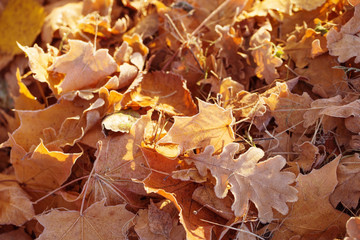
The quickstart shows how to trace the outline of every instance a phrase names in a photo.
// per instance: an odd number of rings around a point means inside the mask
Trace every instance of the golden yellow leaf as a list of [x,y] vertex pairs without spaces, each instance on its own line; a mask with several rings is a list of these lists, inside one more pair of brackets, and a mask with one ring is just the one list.
[[12,54],[16,54],[21,53],[21,49],[19,49],[16,42],[18,42],[23,45],[32,45],[38,34],[39,34],[44,21],[45,15],[44,9],[37,1],[33,0],[29,0],[25,1],[21,0],[10,0],[3,11],[0,16],[0,52]]

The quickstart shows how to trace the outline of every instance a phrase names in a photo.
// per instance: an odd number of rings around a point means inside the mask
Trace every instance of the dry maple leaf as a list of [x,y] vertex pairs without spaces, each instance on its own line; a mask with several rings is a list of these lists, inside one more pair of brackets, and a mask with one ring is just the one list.
[[53,64],[47,69],[50,71],[66,74],[64,80],[60,83],[58,87],[61,91],[63,93],[81,89],[88,87],[88,88],[96,86],[97,84],[107,76],[113,73],[117,70],[117,65],[115,61],[108,53],[108,49],[100,49],[95,51],[92,43],[88,42],[88,43],[78,40],[69,40],[70,49],[69,52],[59,57],[56,57]]
[[15,141],[11,134],[9,138],[10,146],[12,147],[10,160],[14,168],[16,177],[19,182],[22,183],[31,188],[41,190],[51,190],[59,187],[64,183],[71,173],[71,169],[76,160],[80,157],[82,153],[76,154],[72,153],[68,154],[57,151],[49,151],[44,145],[42,140],[33,152],[28,153],[20,146]]
[[356,153],[352,156],[342,158],[338,167],[337,171],[337,175],[338,183],[334,191],[330,197],[330,201],[335,208],[339,202],[342,202],[345,207],[350,209],[351,208],[355,208],[357,207],[360,196],[359,190],[358,190],[360,182],[360,160],[359,155],[360,154]]
[[301,236],[305,234],[323,232],[329,227],[333,225],[339,226],[340,232],[344,232],[345,228],[345,222],[348,220],[349,216],[335,209],[331,204],[329,200],[329,196],[333,192],[337,183],[336,174],[336,170],[341,156],[319,169],[315,169],[306,175],[300,174],[297,178],[297,183],[296,188],[299,192],[298,197],[298,201],[292,205],[290,213],[286,216],[277,216],[281,222],[280,229],[277,229],[274,233],[274,239],[288,239],[292,236],[297,235]]
[[[94,200],[99,201],[106,197],[106,203],[110,203],[119,202],[119,198],[124,198],[127,202],[131,201],[131,193],[141,195],[146,193],[142,184],[134,181],[137,180],[141,181],[149,175],[150,171],[146,168],[145,169],[146,162],[139,147],[143,139],[146,126],[151,120],[149,115],[142,116],[133,126],[128,134],[116,135],[108,136],[104,141],[101,146],[99,144],[94,170],[94,176],[90,183]],[[125,196],[124,191],[128,192],[128,196]]]
[[234,141],[234,133],[232,127],[234,120],[231,110],[226,110],[215,104],[212,104],[199,100],[199,113],[191,117],[182,117],[174,116],[175,122],[165,137],[159,140],[157,144],[173,143],[179,145],[179,149],[178,154],[184,151],[200,147],[204,147],[208,145],[212,145],[215,147],[215,151],[219,151],[226,145]]
[[191,116],[197,113],[196,106],[191,97],[191,93],[186,86],[186,82],[180,75],[156,71],[142,75],[144,76],[136,79],[124,94],[121,105],[125,107],[130,106],[137,106],[146,107],[150,106],[155,109],[162,111],[171,115],[182,115]]
[[[202,208],[203,207],[191,198],[193,193],[199,185],[197,183],[190,181],[183,181],[171,178],[171,173],[176,170],[178,165],[177,161],[173,161],[150,149],[142,148],[142,151],[152,172],[143,182],[148,193],[157,193],[173,202],[179,211],[180,222],[184,227],[186,231],[186,239],[194,240],[211,239],[212,229],[217,227],[202,221],[202,219],[223,224],[227,223],[223,218],[206,208]],[[200,207],[202,211],[198,211]]]
[[[81,116],[84,110],[85,110],[85,106],[76,106],[71,102],[65,101],[61,101],[57,104],[55,104],[45,109],[32,111],[27,110],[23,110],[17,111],[20,119],[20,126],[13,132],[13,136],[17,144],[24,148],[25,151],[29,151],[33,145],[37,146],[40,142],[40,139],[45,139],[45,135],[46,129],[52,128],[54,133],[59,133],[63,125],[64,121],[69,118],[77,117]],[[74,129],[69,129],[68,133],[73,136],[77,138],[81,136],[82,131],[79,127]]]
[[45,11],[48,13],[45,20],[41,34],[41,37],[44,43],[51,43],[54,35],[55,31],[59,30],[59,35],[63,36],[64,34],[69,35],[69,33],[74,33],[78,31],[77,27],[78,25],[78,21],[81,16],[81,12],[83,7],[83,2],[75,2],[71,0],[67,0],[63,1],[57,1],[50,4],[45,7]]
[[0,224],[13,224],[17,226],[21,226],[22,225],[29,220],[32,219],[35,213],[32,203],[29,198],[28,194],[24,191],[22,189],[16,181],[16,178],[13,176],[2,174],[0,174]]
[[134,216],[134,214],[126,210],[124,205],[108,206],[104,206],[104,200],[93,204],[83,212],[75,211],[60,211],[55,209],[46,214],[36,216],[36,218],[40,224],[44,226],[44,230],[37,240],[53,239],[56,240],[66,240],[81,239],[96,240],[100,239],[117,240],[126,239],[126,232],[130,225],[130,221]]
[[190,156],[189,161],[194,162],[200,173],[204,173],[204,169],[209,169],[216,180],[216,184],[214,188],[217,197],[224,198],[228,192],[228,185],[230,184],[230,190],[235,197],[234,202],[231,208],[234,212],[236,216],[242,216],[248,211],[250,199],[254,203],[259,212],[259,218],[261,222],[270,222],[273,218],[272,207],[283,214],[287,214],[289,209],[285,202],[295,202],[297,199],[297,190],[289,185],[295,181],[295,174],[288,172],[279,172],[285,166],[286,161],[282,156],[278,155],[274,157],[258,163],[259,160],[264,156],[264,152],[260,148],[252,147],[246,152],[234,160],[235,153],[239,150],[239,144],[235,143],[230,143],[224,147],[223,153],[213,156],[214,150],[214,146],[207,146],[203,153]]

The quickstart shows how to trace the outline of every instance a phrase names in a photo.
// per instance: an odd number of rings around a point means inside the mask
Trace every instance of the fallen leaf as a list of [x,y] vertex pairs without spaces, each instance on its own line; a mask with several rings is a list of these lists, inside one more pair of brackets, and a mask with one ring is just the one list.
[[32,45],[40,31],[43,24],[45,16],[44,9],[37,1],[31,0],[27,1],[17,0],[11,0],[13,1],[8,1],[5,8],[2,12],[0,16],[0,53],[17,54],[22,52],[18,47],[17,42],[23,45]]
[[186,86],[186,81],[180,76],[172,73],[158,72],[146,73],[141,77],[136,79],[124,94],[121,105],[125,107],[133,106],[150,107],[162,111],[171,115],[182,115],[191,116],[197,113],[196,106],[192,99],[189,91]]
[[360,218],[358,217],[352,217],[347,221],[346,225],[347,233],[349,236],[350,237],[345,237],[344,240],[355,240],[359,238],[360,238]]
[[80,236],[87,239],[94,240],[99,238],[104,239],[115,240],[126,239],[125,231],[132,225],[131,222],[134,216],[134,214],[126,210],[124,205],[108,206],[104,206],[104,200],[93,204],[83,212],[75,211],[62,211],[55,209],[46,214],[36,216],[36,218],[40,224],[44,226],[44,232],[36,239],[40,240],[49,239],[61,239],[65,240],[77,238]]
[[223,153],[213,156],[214,151],[214,147],[210,145],[205,148],[204,152],[196,155],[191,155],[188,159],[189,162],[194,162],[202,176],[205,169],[209,169],[211,173],[216,179],[216,184],[214,188],[217,197],[222,198],[226,197],[229,189],[228,184],[235,198],[231,208],[238,217],[243,216],[249,209],[249,201],[253,201],[259,212],[259,218],[261,222],[271,222],[273,219],[272,207],[284,215],[288,213],[289,209],[285,202],[295,202],[297,199],[297,191],[289,185],[295,181],[295,174],[288,172],[279,172],[285,166],[286,161],[283,157],[279,155],[259,163],[257,162],[265,155],[261,149],[253,147],[246,152],[235,159],[234,156],[239,149],[239,144],[235,143],[230,143],[224,147]]
[[319,7],[327,1],[325,0],[317,0],[313,1],[307,0],[291,0],[291,1],[294,5],[303,9],[307,11],[310,11],[315,9]]
[[34,209],[32,203],[29,198],[28,194],[22,189],[16,181],[16,178],[13,176],[2,174],[0,174],[0,199],[1,203],[0,212],[0,224],[13,224],[17,226],[21,226],[22,225],[29,220],[33,218],[35,214]]
[[226,110],[215,104],[210,104],[199,100],[199,113],[191,117],[182,117],[174,116],[175,122],[166,135],[156,143],[158,144],[173,143],[179,145],[179,154],[188,150],[209,145],[213,145],[215,147],[215,151],[219,151],[226,145],[234,140],[234,133],[231,126],[234,122],[234,119],[230,110]]
[[331,204],[329,200],[329,196],[334,190],[337,184],[336,171],[340,158],[340,156],[318,170],[314,169],[308,175],[299,174],[297,178],[297,183],[296,188],[298,191],[298,201],[291,205],[291,210],[287,216],[282,216],[278,219],[282,223],[279,230],[274,232],[274,239],[289,239],[290,236],[299,235],[301,236],[305,234],[323,232],[329,227],[333,225],[339,226],[340,234],[345,232],[345,223],[349,218],[349,216],[340,211],[336,210]]
[[41,34],[41,38],[44,43],[51,43],[53,39],[54,33],[59,30],[59,35],[61,39],[64,35],[64,34],[68,36],[70,32],[74,34],[77,31],[78,21],[80,19],[83,6],[83,2],[77,2],[73,0],[63,0],[61,1],[56,1],[50,4],[45,6],[45,12],[47,12],[47,15],[45,19]]
[[19,182],[30,188],[40,190],[52,190],[61,186],[71,174],[71,169],[77,158],[81,157],[81,153],[77,154],[68,154],[56,151],[49,151],[43,144],[41,140],[40,144],[33,151],[28,153],[19,145],[15,141],[11,134],[9,140],[12,148],[10,160],[14,168],[16,177]]
[[270,24],[266,24],[259,29],[250,39],[250,45],[253,49],[251,53],[257,66],[255,70],[257,76],[262,79],[265,79],[266,83],[271,84],[276,78],[280,77],[276,69],[282,65],[282,60],[278,57],[273,54],[273,44],[271,41],[271,36],[269,32],[272,30]]
[[346,208],[354,208],[358,205],[358,201],[360,197],[360,193],[358,192],[357,187],[360,182],[360,161],[359,154],[355,153],[354,155],[350,156],[343,157],[340,161],[337,171],[337,175],[338,183],[334,191],[330,196],[330,202],[335,208],[340,201]]
[[354,63],[360,63],[359,50],[356,46],[360,44],[360,38],[357,34],[360,30],[360,7],[358,4],[355,8],[354,16],[344,25],[341,28],[340,33],[333,28],[328,32],[326,37],[327,39],[327,46],[329,50],[329,54],[333,56],[338,56],[338,62],[344,62],[348,60],[353,57],[355,57]]
[[115,61],[108,53],[108,49],[100,49],[95,51],[92,43],[88,42],[88,43],[78,40],[69,40],[70,49],[69,52],[61,56],[55,58],[54,63],[47,69],[50,71],[65,74],[65,78],[58,86],[59,91],[63,93],[69,92],[73,90],[78,90],[80,89],[94,87],[107,76],[113,73],[117,70],[117,65]]
[[[180,213],[180,221],[185,229],[186,231],[186,239],[196,240],[205,239],[210,239],[212,229],[215,227],[201,220],[202,219],[225,223],[223,219],[214,213],[192,200],[192,194],[197,187],[197,184],[192,182],[187,182],[175,179],[170,176],[164,175],[165,172],[170,175],[172,171],[176,170],[176,166],[178,165],[177,161],[169,159],[152,150],[143,148],[142,151],[151,169],[153,170],[149,176],[143,181],[146,189],[148,193],[152,192],[157,193],[173,202]],[[201,207],[201,211],[197,211],[200,209]]]
[[114,132],[119,132],[128,133],[130,130],[133,124],[140,118],[140,114],[137,112],[130,110],[120,110],[122,111],[109,115],[103,119],[102,123],[102,127],[107,130],[110,130]]

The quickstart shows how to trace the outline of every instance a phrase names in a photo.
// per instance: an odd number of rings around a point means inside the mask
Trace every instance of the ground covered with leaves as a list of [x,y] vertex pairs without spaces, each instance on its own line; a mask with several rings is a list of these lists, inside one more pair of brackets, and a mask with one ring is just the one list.
[[356,1],[338,0],[194,0],[183,1],[133,0],[35,1],[7,0],[0,2],[0,67],[1,71],[0,152],[0,239],[139,239],[143,240],[256,239],[348,239],[360,239],[360,220],[358,216],[360,192],[360,8]]

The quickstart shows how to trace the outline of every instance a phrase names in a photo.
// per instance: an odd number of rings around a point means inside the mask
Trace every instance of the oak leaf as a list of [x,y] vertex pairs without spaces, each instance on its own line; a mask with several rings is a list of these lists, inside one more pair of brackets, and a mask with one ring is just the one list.
[[360,196],[358,189],[360,182],[360,158],[358,153],[355,153],[353,156],[343,157],[340,161],[337,171],[337,177],[338,183],[334,191],[330,196],[330,201],[335,208],[340,201],[346,208],[355,208],[358,204]]
[[85,88],[95,87],[97,84],[107,76],[113,73],[117,70],[117,65],[115,61],[108,53],[108,49],[100,49],[95,51],[91,42],[87,43],[79,40],[69,40],[70,49],[69,52],[61,56],[55,58],[54,63],[47,69],[50,71],[65,74],[65,78],[58,86],[60,92],[64,93]]
[[23,225],[28,220],[32,219],[35,214],[34,209],[32,203],[29,198],[28,194],[22,189],[16,181],[16,178],[13,176],[2,174],[0,174],[0,199],[1,203],[0,208],[0,224],[13,224],[19,226]]
[[36,218],[40,224],[44,226],[44,232],[36,239],[40,240],[49,239],[60,239],[65,240],[76,239],[80,237],[91,240],[102,239],[116,240],[127,239],[124,234],[131,224],[134,214],[126,210],[124,205],[108,206],[104,206],[104,200],[93,204],[83,212],[75,211],[62,211],[55,209],[46,214],[36,216]]
[[360,31],[360,5],[356,5],[354,15],[345,25],[344,24],[339,32],[333,28],[328,32],[326,37],[327,39],[327,46],[329,50],[329,54],[333,56],[338,56],[338,62],[344,62],[348,60],[353,57],[355,57],[354,63],[360,63],[360,52],[358,47],[357,47],[360,43],[360,38],[357,33]]
[[225,110],[217,105],[204,102],[199,99],[199,113],[191,117],[184,117],[176,116],[174,117],[175,121],[174,125],[170,128],[169,132],[161,139],[156,144],[172,143],[180,145],[178,154],[184,151],[209,145],[213,145],[216,151],[221,150],[226,145],[234,140],[234,133],[232,127],[234,120],[231,110]]
[[250,199],[254,203],[259,212],[259,218],[261,222],[270,222],[273,218],[272,208],[285,215],[289,209],[285,202],[295,202],[297,199],[297,190],[289,185],[295,181],[295,174],[288,172],[279,172],[285,166],[286,161],[282,156],[278,155],[274,157],[258,163],[259,160],[264,156],[264,152],[260,148],[252,147],[246,152],[234,160],[235,153],[239,150],[239,144],[235,143],[230,143],[224,147],[223,153],[213,156],[214,150],[214,146],[206,146],[204,152],[196,155],[192,154],[187,161],[194,162],[196,166],[201,174],[205,173],[205,169],[209,169],[216,180],[216,184],[214,188],[217,197],[224,198],[228,192],[228,185],[231,185],[230,190],[234,196],[234,202],[231,208],[234,212],[236,216],[241,216],[247,213]]
[[257,66],[255,70],[256,75],[260,78],[265,79],[266,83],[271,84],[276,78],[280,77],[276,69],[282,65],[282,61],[280,58],[273,54],[273,44],[271,41],[271,34],[268,32],[272,30],[271,24],[268,24],[261,27],[257,32],[253,34],[250,40],[250,45],[253,49],[251,53]]
[[329,197],[337,184],[336,171],[340,159],[340,155],[336,159],[319,169],[314,169],[308,175],[299,174],[297,178],[297,183],[296,188],[299,192],[298,197],[298,201],[292,205],[290,213],[286,216],[277,216],[281,222],[281,227],[274,232],[274,239],[288,239],[292,236],[297,235],[301,236],[306,234],[323,232],[333,225],[339,226],[340,230],[340,233],[345,231],[345,222],[348,220],[349,216],[335,209],[331,204],[329,200]]

